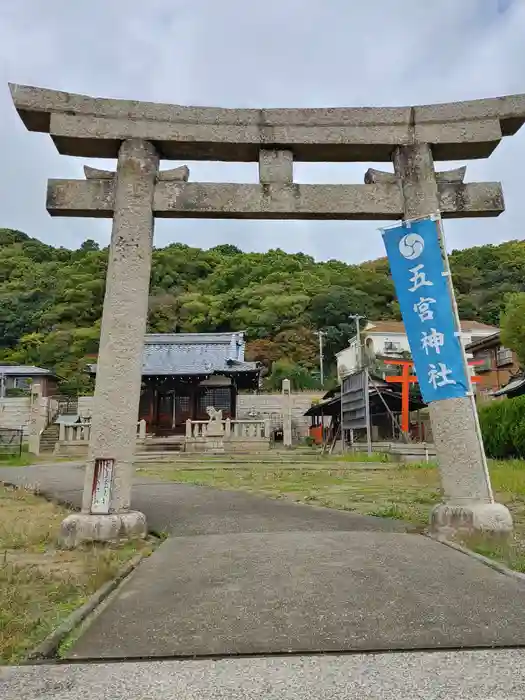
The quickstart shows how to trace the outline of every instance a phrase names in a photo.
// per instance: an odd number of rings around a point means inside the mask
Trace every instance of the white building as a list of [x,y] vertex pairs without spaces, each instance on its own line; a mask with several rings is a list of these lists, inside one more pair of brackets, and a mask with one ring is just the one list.
[[[403,323],[399,321],[375,321],[368,322],[364,329],[361,329],[361,340],[363,357],[399,358],[403,356],[403,352],[411,352]],[[337,369],[339,379],[356,370],[359,366],[357,335],[351,339],[348,347],[337,353]],[[462,334],[461,339],[464,347],[475,340],[486,337],[498,332],[498,328],[475,321],[461,321]],[[472,358],[471,353],[466,356]]]

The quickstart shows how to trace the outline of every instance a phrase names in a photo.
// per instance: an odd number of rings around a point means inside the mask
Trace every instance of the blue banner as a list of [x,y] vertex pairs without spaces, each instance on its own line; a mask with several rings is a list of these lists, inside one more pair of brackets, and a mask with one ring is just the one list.
[[426,403],[450,398],[463,397],[470,391],[466,371],[461,340],[458,335],[450,290],[447,281],[447,274],[439,240],[438,220],[424,219],[383,230],[383,237],[420,388],[423,399]]

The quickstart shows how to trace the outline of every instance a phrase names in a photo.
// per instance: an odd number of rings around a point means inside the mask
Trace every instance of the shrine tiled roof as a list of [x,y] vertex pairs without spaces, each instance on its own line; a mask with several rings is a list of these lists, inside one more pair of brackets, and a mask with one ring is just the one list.
[[[233,374],[259,371],[258,363],[244,361],[245,342],[242,331],[233,333],[186,333],[164,334],[146,334],[145,339],[142,376],[191,375]],[[96,365],[90,365],[90,371],[96,374]]]
[[50,370],[34,366],[18,365],[0,365],[0,375],[13,376],[56,376]]
[[[378,321],[370,321],[363,331],[367,335],[376,333],[379,334],[406,334],[404,323],[402,321],[386,320],[387,321],[380,320]],[[490,332],[496,333],[499,328],[474,320],[460,320],[461,330],[465,333],[470,333],[475,334],[476,331],[485,333]]]

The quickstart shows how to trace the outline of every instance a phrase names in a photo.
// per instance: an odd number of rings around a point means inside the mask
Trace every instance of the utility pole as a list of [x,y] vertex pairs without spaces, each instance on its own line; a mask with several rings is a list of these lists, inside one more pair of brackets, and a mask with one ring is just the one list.
[[320,379],[321,387],[325,386],[324,385],[324,363],[323,342],[323,338],[325,334],[324,331],[316,331],[316,335],[318,335],[319,339],[319,357]]
[[358,363],[358,369],[362,369],[362,349],[361,345],[360,324],[360,320],[365,318],[364,316],[355,314],[353,315],[349,315],[349,318],[355,321],[356,327],[356,335],[358,350],[358,357],[357,355]]

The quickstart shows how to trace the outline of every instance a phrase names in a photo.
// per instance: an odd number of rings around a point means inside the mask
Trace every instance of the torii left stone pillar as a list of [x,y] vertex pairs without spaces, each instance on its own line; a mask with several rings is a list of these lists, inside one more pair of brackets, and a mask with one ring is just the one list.
[[[69,515],[62,523],[60,537],[63,546],[73,547],[86,541],[110,541],[125,537],[144,537],[146,533],[146,518],[142,513],[130,510],[131,485],[137,432],[137,418],[140,395],[143,347],[146,328],[154,222],[153,199],[160,158],[151,142],[137,139],[123,141],[119,151],[114,191],[114,212],[101,331],[90,439],[81,512]],[[113,174],[98,171],[98,176],[113,179]]]

